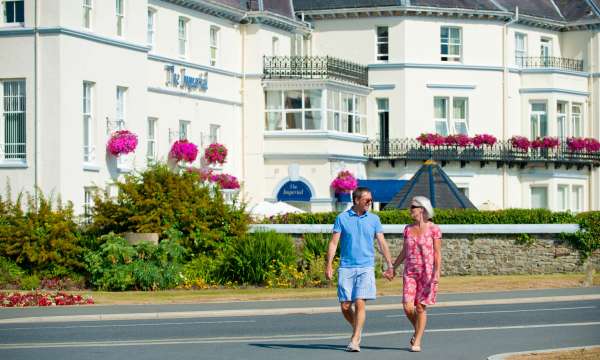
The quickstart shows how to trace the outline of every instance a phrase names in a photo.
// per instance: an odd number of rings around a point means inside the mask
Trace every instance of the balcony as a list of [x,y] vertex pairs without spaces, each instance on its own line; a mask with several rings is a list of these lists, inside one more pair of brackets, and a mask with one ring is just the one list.
[[304,56],[263,56],[263,79],[327,79],[343,81],[364,86],[368,86],[368,72],[367,67],[354,63],[336,58],[327,56],[322,57]]
[[492,146],[486,145],[479,147],[471,145],[466,147],[452,146],[425,146],[415,139],[405,139],[392,139],[383,143],[378,140],[371,140],[364,145],[364,155],[378,166],[380,161],[387,160],[394,166],[396,161],[422,161],[431,159],[440,162],[444,165],[449,162],[456,161],[463,167],[470,162],[479,162],[481,167],[494,162],[500,167],[506,163],[509,167],[518,166],[522,169],[529,164],[542,164],[548,167],[552,164],[557,168],[564,166],[568,169],[573,167],[580,169],[587,166],[589,169],[600,166],[600,152],[576,151],[571,151],[565,143],[554,149],[530,149],[525,151],[513,147],[509,141],[499,141]]
[[583,71],[583,60],[571,59],[567,58],[551,57],[516,57],[515,61],[517,65],[523,68],[557,68],[562,70],[577,71]]

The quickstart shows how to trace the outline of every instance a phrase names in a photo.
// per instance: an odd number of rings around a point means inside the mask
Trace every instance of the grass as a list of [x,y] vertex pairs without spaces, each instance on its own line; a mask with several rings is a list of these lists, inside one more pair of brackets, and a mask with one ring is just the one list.
[[[258,287],[249,287],[233,289],[229,288],[194,290],[173,290],[146,292],[141,291],[111,292],[90,291],[78,292],[84,295],[93,297],[96,304],[104,305],[123,304],[174,304],[239,301],[290,299],[331,298],[336,298],[336,290],[334,286],[326,288],[282,289],[273,289]],[[453,293],[519,290],[580,287],[585,275],[580,273],[573,274],[533,275],[481,276],[456,276],[442,277],[440,284],[440,293]],[[392,282],[380,278],[377,282],[379,296],[394,295],[401,295],[402,284],[401,277],[397,276]],[[600,286],[600,277],[596,276],[594,280],[594,286]]]
[[566,351],[560,351],[545,353],[533,353],[522,355],[516,355],[508,357],[507,360],[587,360],[600,359],[600,347],[595,347],[590,349],[585,349]]

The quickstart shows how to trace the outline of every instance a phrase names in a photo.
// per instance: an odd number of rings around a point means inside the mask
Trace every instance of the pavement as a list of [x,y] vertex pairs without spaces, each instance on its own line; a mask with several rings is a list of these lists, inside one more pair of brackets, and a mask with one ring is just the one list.
[[[284,357],[288,360],[309,358],[313,360],[342,358],[348,330],[340,315],[336,299],[306,299],[196,304],[83,306],[39,308],[0,308],[0,359],[36,359],[49,352],[61,358],[81,358],[83,351],[89,359],[122,359],[124,349],[135,349],[132,359],[173,358],[189,359],[202,350],[206,355],[199,358],[222,359],[260,359]],[[437,304],[429,310],[431,320],[427,327],[426,352],[418,355],[419,359],[484,359],[494,355],[496,360],[505,358],[509,351],[537,351],[559,347],[600,346],[600,287],[479,293],[439,294]],[[400,296],[384,296],[368,304],[368,318],[362,358],[394,359],[407,349],[397,345],[397,335],[403,339],[411,333],[410,326],[403,317]]]

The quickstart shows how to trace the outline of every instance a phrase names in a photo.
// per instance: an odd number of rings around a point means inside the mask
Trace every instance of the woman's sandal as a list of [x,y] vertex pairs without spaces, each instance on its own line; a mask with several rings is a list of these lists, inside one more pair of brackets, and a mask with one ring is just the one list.
[[411,346],[413,346],[415,341],[415,336],[413,335],[410,340],[409,342]]
[[410,350],[412,352],[421,352],[421,346],[413,345],[411,345]]

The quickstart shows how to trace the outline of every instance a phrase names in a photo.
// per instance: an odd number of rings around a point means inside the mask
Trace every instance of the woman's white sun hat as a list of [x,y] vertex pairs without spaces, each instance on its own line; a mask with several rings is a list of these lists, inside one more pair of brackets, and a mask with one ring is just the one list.
[[425,211],[428,219],[432,219],[434,216],[434,211],[430,201],[427,197],[423,196],[414,196],[411,201],[410,206],[422,207]]

